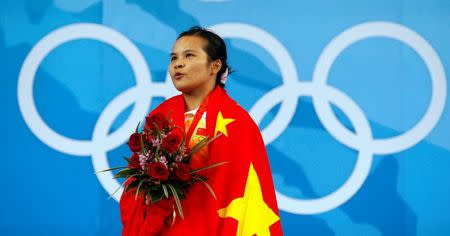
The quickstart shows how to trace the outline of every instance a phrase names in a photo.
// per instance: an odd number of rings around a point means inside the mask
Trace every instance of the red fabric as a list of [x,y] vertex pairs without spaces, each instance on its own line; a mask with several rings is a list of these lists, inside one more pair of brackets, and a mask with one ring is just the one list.
[[[264,201],[276,215],[279,215],[271,173],[265,148],[259,129],[247,112],[228,96],[225,90],[218,86],[212,92],[207,109],[206,123],[207,127],[206,132],[209,137],[213,137],[215,129],[217,115],[220,110],[224,118],[231,118],[236,120],[226,126],[228,137],[223,135],[208,145],[208,159],[205,165],[209,165],[224,161],[228,161],[230,163],[201,172],[201,174],[208,177],[208,182],[216,194],[218,200],[215,200],[205,186],[200,183],[195,184],[182,202],[185,219],[181,219],[178,214],[175,223],[172,227],[164,227],[158,235],[208,236],[215,235],[236,235],[238,221],[233,218],[222,218],[218,216],[218,210],[227,207],[234,199],[243,197],[250,164],[252,163],[259,179]],[[131,191],[122,195],[120,205],[124,236],[138,236],[142,235],[143,228],[156,228],[152,224],[158,226],[162,224],[156,219],[149,220],[149,214],[144,216],[145,209],[142,197],[135,201],[134,195]],[[172,111],[171,116],[177,126],[184,127],[184,99],[182,95],[178,95],[162,103],[151,113],[160,112],[167,114]],[[279,220],[270,226],[270,232],[272,236],[282,235],[281,224]],[[154,234],[145,231],[146,236]]]
[[206,136],[207,134],[207,130],[203,128],[198,128],[196,133],[197,135]]

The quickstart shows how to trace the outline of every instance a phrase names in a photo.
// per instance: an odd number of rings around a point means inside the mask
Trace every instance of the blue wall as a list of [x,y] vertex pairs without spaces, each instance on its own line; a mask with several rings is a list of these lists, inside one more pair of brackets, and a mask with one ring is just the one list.
[[235,70],[227,84],[227,90],[252,116],[260,125],[270,158],[285,235],[450,235],[450,105],[447,98],[447,78],[450,68],[450,4],[449,0],[373,1],[256,1],[212,0],[208,1],[66,0],[8,0],[0,2],[0,95],[3,113],[0,117],[1,137],[2,163],[0,235],[120,235],[121,229],[117,197],[107,198],[119,184],[107,174],[95,175],[95,171],[122,164],[122,155],[130,154],[124,142],[136,124],[150,110],[166,98],[176,93],[167,75],[170,51],[177,34],[194,25],[210,27],[226,39],[229,52],[229,62]]

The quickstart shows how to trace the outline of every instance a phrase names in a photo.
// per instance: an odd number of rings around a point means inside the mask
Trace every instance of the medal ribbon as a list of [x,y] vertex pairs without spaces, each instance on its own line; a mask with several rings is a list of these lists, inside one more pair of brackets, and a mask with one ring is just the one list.
[[205,98],[200,106],[197,111],[192,122],[186,135],[186,139],[185,146],[188,147],[190,141],[193,135],[193,133],[199,122],[201,118],[206,110],[207,106],[209,102],[210,96],[212,93],[211,91],[210,94]]

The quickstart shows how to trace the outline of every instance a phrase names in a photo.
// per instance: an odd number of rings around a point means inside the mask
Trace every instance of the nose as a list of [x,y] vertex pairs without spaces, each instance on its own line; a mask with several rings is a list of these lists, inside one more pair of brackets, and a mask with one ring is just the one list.
[[183,68],[184,66],[184,62],[181,60],[179,59],[175,61],[174,66],[175,69]]

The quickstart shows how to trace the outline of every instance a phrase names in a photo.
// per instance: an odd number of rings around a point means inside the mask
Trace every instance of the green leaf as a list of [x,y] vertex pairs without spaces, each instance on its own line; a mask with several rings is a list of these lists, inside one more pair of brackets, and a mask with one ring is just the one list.
[[138,180],[133,180],[135,181],[130,182],[126,188],[125,191],[127,192],[131,190],[133,188],[137,186],[139,182]]
[[142,149],[142,153],[145,155],[147,152],[147,148],[145,146],[143,139],[143,135],[140,135],[140,141]]
[[210,142],[206,142],[208,141],[208,137],[206,137],[204,138],[192,148],[190,153],[188,154],[191,155],[195,153],[203,147],[207,145]]
[[160,157],[159,152],[159,147],[158,145],[154,154],[157,161],[158,160],[159,163],[161,161],[159,157]]
[[118,187],[108,198],[108,200],[112,198],[115,194],[116,193],[117,193],[120,188],[123,187],[123,186],[125,182],[121,184],[122,185]]
[[118,190],[123,187],[126,182],[130,179],[134,177],[135,176],[131,176],[125,180],[121,185],[121,186],[118,187],[108,198],[108,200],[112,198],[115,194],[115,192],[116,194]]
[[175,188],[170,184],[168,184],[169,189],[170,188],[175,200],[178,210],[179,213],[181,218],[184,219],[184,216],[180,200],[177,192]]
[[221,162],[208,166],[193,170],[191,170],[191,174],[194,173],[204,170],[216,167],[221,165],[229,163],[226,160],[225,162]]
[[95,174],[97,174],[105,172],[114,170],[122,168],[126,168],[128,167],[124,167],[120,166],[122,167],[116,167],[103,170],[95,172]]
[[155,191],[160,190],[159,187],[160,186],[155,185],[151,185],[148,187],[150,191]]
[[122,157],[128,162],[126,163],[130,163],[131,161],[131,159],[125,156]]
[[136,125],[135,133],[138,133],[138,129],[140,125],[140,121],[139,120],[137,127]]
[[153,122],[154,125],[157,132],[157,135],[160,140],[162,138],[161,133],[162,135],[160,128],[159,130],[159,126],[155,123],[157,122]]
[[188,155],[188,159],[189,158],[195,153],[203,147],[208,145],[216,139],[218,138],[223,134],[221,133],[220,133],[211,139],[208,138],[210,137],[207,137],[203,139],[193,147],[191,151]]
[[167,186],[164,184],[162,184],[162,186],[164,193],[165,197],[168,198],[169,197],[168,194]]
[[164,195],[161,193],[157,193],[159,194],[150,194],[152,204],[153,203],[155,203],[159,201],[163,198]]
[[137,174],[135,173],[139,171],[138,170],[131,168],[127,168],[123,169],[114,175],[114,178],[122,178],[126,177],[130,175]]
[[145,180],[143,178],[139,183],[137,187],[136,193],[135,195],[135,199],[136,201],[139,193],[140,188],[142,184]]
[[216,201],[217,199],[217,198],[213,190],[209,184],[201,178],[199,177],[192,177],[195,179],[203,183],[207,188],[210,192],[212,196],[213,196]]

